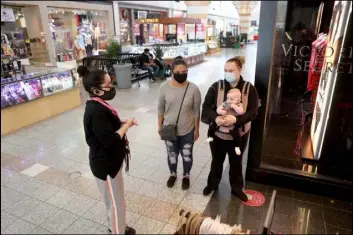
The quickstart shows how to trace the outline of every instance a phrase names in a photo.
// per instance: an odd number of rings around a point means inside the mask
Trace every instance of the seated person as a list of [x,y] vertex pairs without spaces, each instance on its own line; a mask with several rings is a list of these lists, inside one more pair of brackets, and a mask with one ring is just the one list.
[[[242,95],[240,90],[235,88],[228,91],[227,96],[227,100],[221,106],[217,108],[217,114],[221,116],[222,117],[224,117],[229,114],[231,115],[238,116],[244,114],[244,110],[243,105],[241,102],[241,97]],[[236,144],[236,146],[235,151],[237,155],[241,155],[240,144],[240,137],[239,133],[238,128],[235,128],[235,126],[221,126],[217,128],[219,130],[214,130],[214,132],[217,131],[221,133],[231,134]],[[209,133],[209,135],[208,142],[212,142],[213,138],[212,137],[214,133]]]
[[145,48],[147,49],[144,49],[144,53],[142,54],[140,59],[141,63],[141,67],[143,70],[147,70],[149,74],[149,79],[154,82],[156,81],[155,76],[158,72],[159,70],[159,66],[158,66],[151,60],[150,55],[149,49]]

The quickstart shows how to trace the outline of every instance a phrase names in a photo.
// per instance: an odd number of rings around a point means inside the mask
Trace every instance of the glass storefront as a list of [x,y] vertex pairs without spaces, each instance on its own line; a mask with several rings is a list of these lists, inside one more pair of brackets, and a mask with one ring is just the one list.
[[[1,6],[2,17],[1,22],[1,43],[2,57],[7,56],[16,57],[20,59],[27,59],[30,55],[29,39],[27,33],[26,24],[23,13],[21,8],[17,7]],[[7,17],[3,17],[3,15],[7,15]]]
[[165,34],[168,29],[161,24],[146,24],[142,26],[138,24],[135,24],[131,21],[138,19],[155,18],[153,19],[160,18],[167,18],[167,12],[159,11],[154,11],[144,10],[125,8],[119,8],[120,26],[120,41],[123,46],[139,44],[138,45],[148,42],[159,41],[163,41],[165,38]]
[[320,3],[296,1],[278,2],[277,11],[276,30],[273,43],[274,47],[272,58],[272,72],[269,81],[267,96],[267,104],[261,161],[262,166],[274,166],[285,171],[301,172],[313,177],[328,177],[351,183],[352,157],[352,44],[351,29],[352,25],[351,12],[351,1],[341,1]]
[[49,13],[50,29],[52,33],[52,38],[54,42],[57,62],[64,62],[74,60],[80,60],[86,56],[97,55],[100,50],[104,50],[108,47],[109,30],[107,17],[108,13],[105,11],[90,11],[74,9],[54,8],[50,8]]

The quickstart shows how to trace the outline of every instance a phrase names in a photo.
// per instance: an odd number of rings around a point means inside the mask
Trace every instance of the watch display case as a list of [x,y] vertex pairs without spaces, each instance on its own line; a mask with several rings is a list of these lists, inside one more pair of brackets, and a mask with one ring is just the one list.
[[43,93],[44,97],[45,96],[51,95],[65,90],[73,88],[74,85],[73,78],[71,71],[63,71],[65,72],[60,72],[47,75],[41,77],[41,81]]
[[51,69],[44,72],[33,73],[22,75],[18,75],[8,78],[1,78],[1,109],[23,103],[57,93],[63,91],[68,90],[75,87],[72,71],[68,70]]
[[7,107],[11,106],[31,100],[37,99],[42,97],[42,92],[40,83],[40,79],[37,77],[38,78],[29,79],[21,81],[9,82],[10,83],[1,84],[1,109]]
[[[162,49],[163,49],[164,53],[163,59],[172,59],[178,56],[186,57],[199,55],[201,54],[205,54],[207,50],[207,47],[205,43],[187,43],[176,46],[165,46],[161,45]],[[153,47],[146,45],[141,46],[137,45],[135,45],[125,49],[129,52],[127,53],[133,53],[142,54],[145,48],[147,48],[151,50],[149,51],[153,51]]]

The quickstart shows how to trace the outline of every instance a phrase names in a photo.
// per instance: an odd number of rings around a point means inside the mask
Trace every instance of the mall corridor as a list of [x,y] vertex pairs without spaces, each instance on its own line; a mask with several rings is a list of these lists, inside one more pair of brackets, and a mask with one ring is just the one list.
[[[107,227],[105,209],[88,164],[88,148],[85,142],[82,119],[84,110],[84,101],[80,107],[1,138],[1,234],[62,234],[107,234]],[[242,223],[244,229],[250,229],[253,234],[260,230],[268,204],[268,198],[274,188],[248,182],[245,188],[256,190],[264,194],[267,202],[261,207],[252,207],[244,205],[230,195],[230,190],[226,172],[218,192],[212,196],[204,197],[201,190],[205,187],[211,161],[209,146],[205,143],[207,126],[201,123],[200,138],[194,149],[194,163],[191,173],[191,188],[185,192],[181,188],[181,176],[174,188],[167,188],[166,183],[169,173],[164,142],[160,141],[157,131],[157,98],[160,82],[153,83],[143,80],[139,88],[135,83],[132,89],[117,91],[117,95],[111,103],[121,117],[135,117],[140,125],[131,129],[128,134],[132,156],[129,173],[124,172],[127,206],[127,223],[136,229],[137,233],[170,234],[174,233],[179,219],[179,211],[183,208],[201,212],[211,216],[222,215],[222,220],[228,223]],[[327,198],[279,189],[273,231],[287,233],[306,233],[329,234],[338,232],[350,234],[352,229],[351,203],[333,201]],[[204,62],[189,69],[189,80],[199,86],[203,99],[209,86],[217,80],[222,78],[224,62],[231,57],[237,55],[245,55],[246,62],[243,77],[249,81],[254,82],[256,51],[256,44],[248,44],[246,49],[222,49],[220,53],[206,57]],[[245,156],[243,165],[247,166]],[[180,162],[178,168],[182,169]]]

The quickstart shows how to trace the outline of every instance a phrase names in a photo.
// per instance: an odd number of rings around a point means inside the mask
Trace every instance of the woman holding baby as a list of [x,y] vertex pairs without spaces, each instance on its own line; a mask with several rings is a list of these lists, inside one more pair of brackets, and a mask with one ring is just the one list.
[[255,87],[251,84],[243,79],[241,75],[244,61],[242,57],[237,56],[228,60],[225,64],[224,69],[224,79],[214,83],[209,89],[205,98],[201,118],[202,122],[209,125],[208,138],[212,155],[211,169],[208,178],[207,186],[203,190],[203,195],[209,195],[212,191],[217,190],[222,177],[223,165],[226,156],[228,153],[230,167],[229,174],[230,183],[233,195],[244,201],[249,200],[243,191],[244,183],[242,172],[242,156],[247,144],[249,133],[250,122],[256,118],[259,105],[259,98]]

